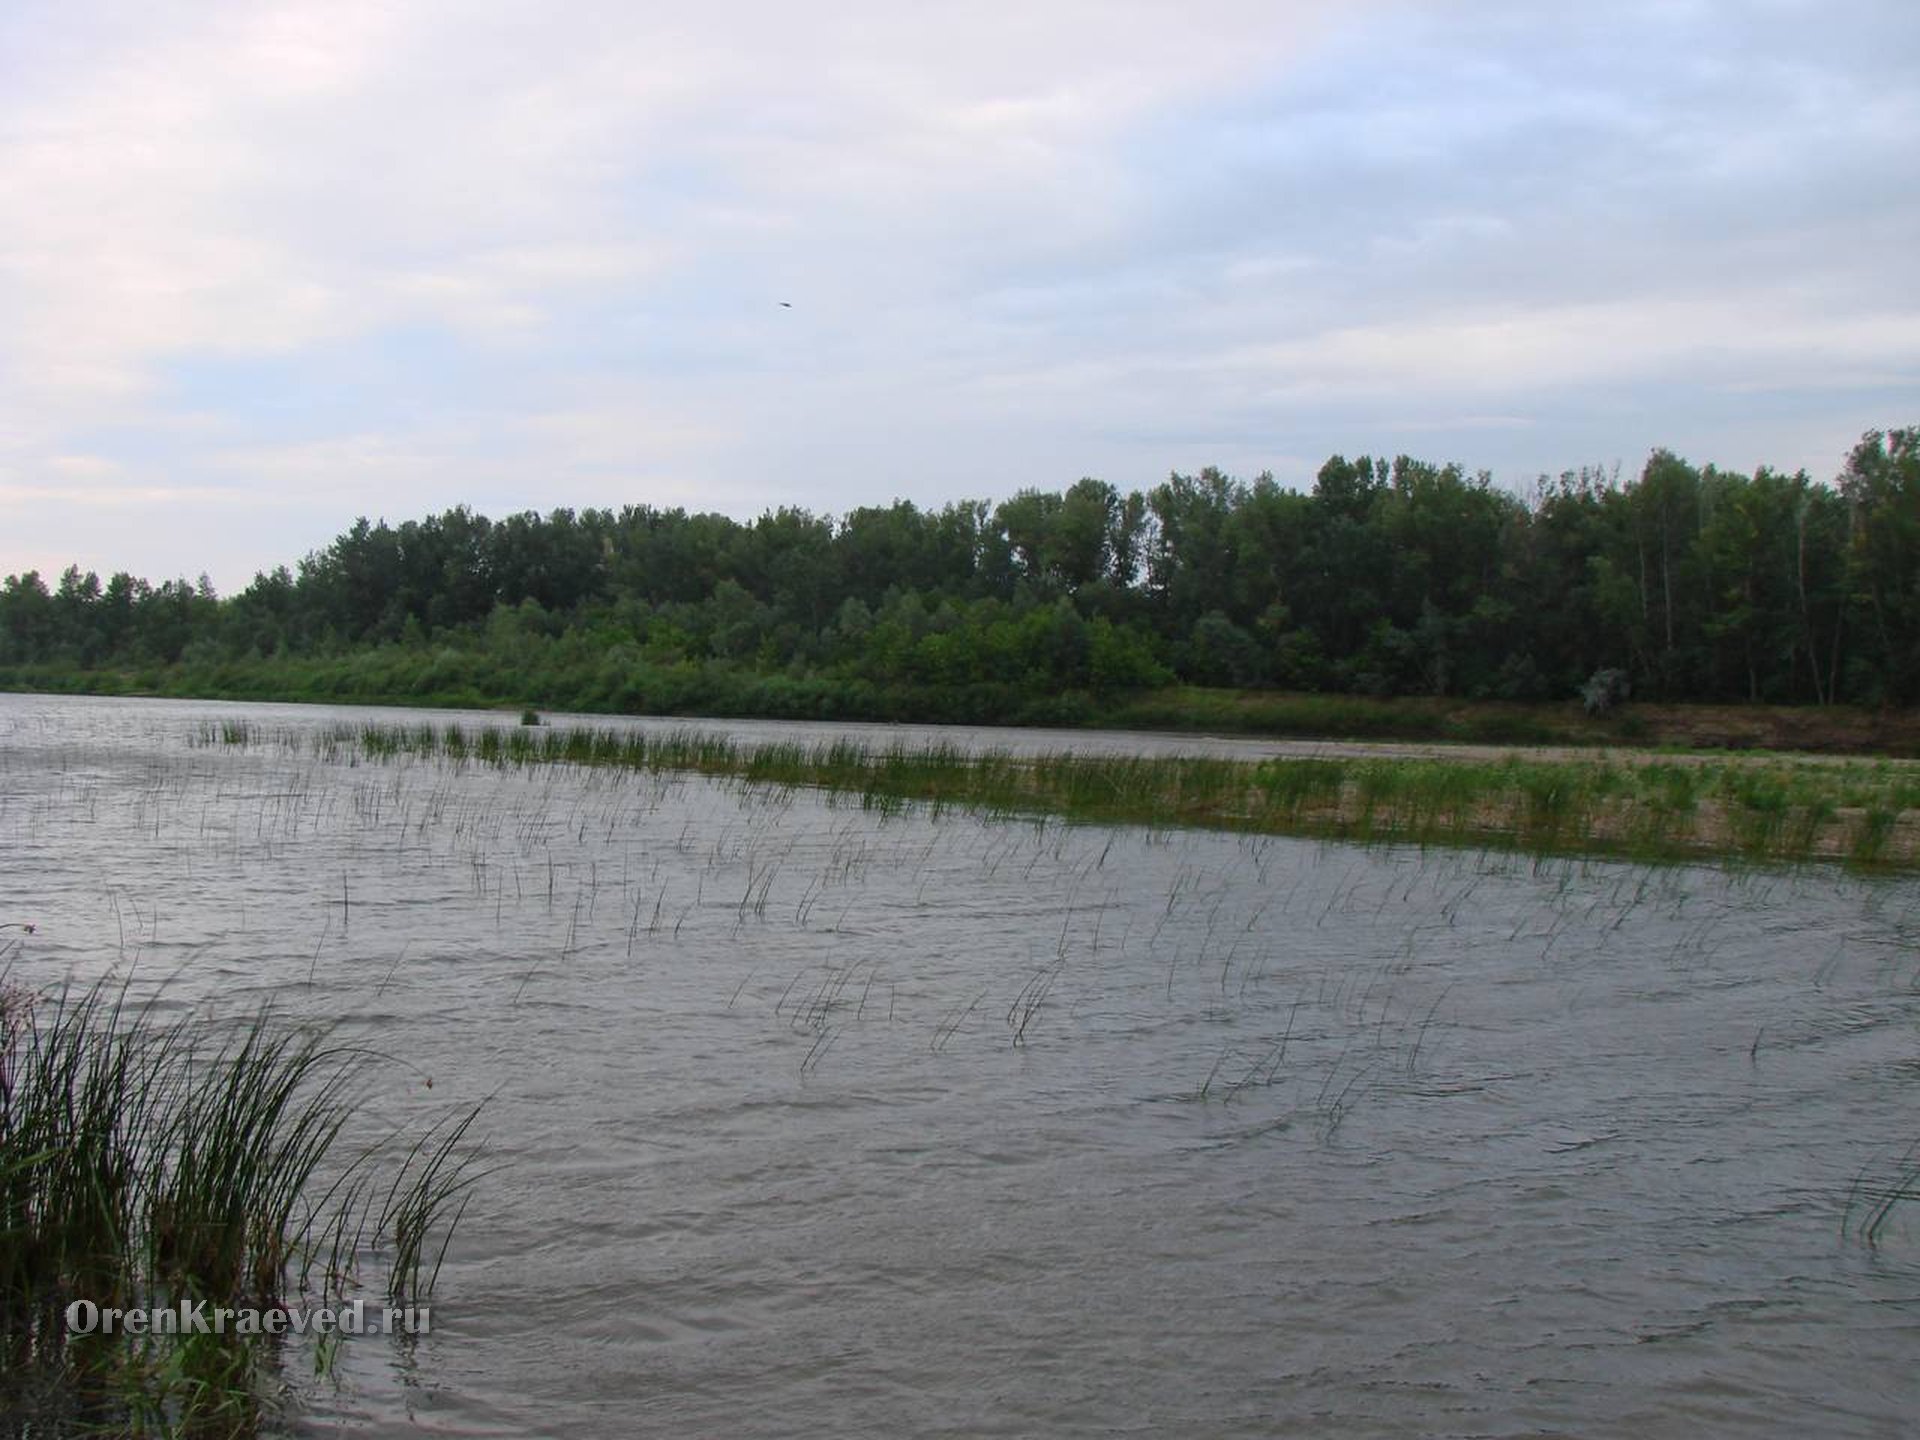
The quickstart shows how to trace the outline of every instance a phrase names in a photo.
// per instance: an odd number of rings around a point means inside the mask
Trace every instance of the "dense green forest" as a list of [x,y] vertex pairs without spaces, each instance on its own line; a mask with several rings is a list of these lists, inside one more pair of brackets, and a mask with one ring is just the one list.
[[644,506],[485,518],[464,508],[396,525],[362,519],[325,549],[221,599],[209,585],[67,571],[50,587],[37,572],[8,577],[0,594],[0,679],[20,683],[62,672],[192,670],[202,692],[513,698],[585,709],[1044,720],[1086,698],[1171,684],[1520,700],[1568,700],[1601,671],[1623,671],[1637,699],[1905,706],[1920,698],[1920,428],[1867,434],[1832,484],[1764,469],[1745,476],[1656,452],[1636,478],[1583,470],[1540,481],[1525,500],[1456,465],[1333,457],[1308,493],[1204,470],[1131,494],[1089,478],[1060,493],[1024,491],[1003,502],[861,508],[836,518],[785,508],[751,522]]

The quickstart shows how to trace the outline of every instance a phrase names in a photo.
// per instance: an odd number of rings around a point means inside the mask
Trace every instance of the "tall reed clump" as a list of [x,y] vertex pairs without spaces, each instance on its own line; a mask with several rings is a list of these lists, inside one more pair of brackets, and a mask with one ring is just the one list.
[[475,1110],[442,1122],[412,1143],[345,1144],[362,1078],[379,1057],[263,1011],[240,1020],[166,1017],[107,984],[36,995],[0,980],[0,1411],[34,1413],[52,1430],[77,1426],[118,1434],[246,1435],[272,1406],[277,1359],[271,1336],[70,1334],[63,1316],[72,1303],[148,1308],[199,1304],[270,1311],[296,1300],[336,1304],[370,1283],[409,1299],[428,1293],[463,1198],[477,1175],[463,1145]]

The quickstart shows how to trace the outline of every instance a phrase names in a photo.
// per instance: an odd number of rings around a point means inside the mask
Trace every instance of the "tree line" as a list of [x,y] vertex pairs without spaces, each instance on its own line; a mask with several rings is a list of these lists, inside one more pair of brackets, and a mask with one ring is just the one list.
[[1307,492],[1205,470],[1127,494],[1100,480],[926,510],[905,501],[831,517],[785,507],[750,522],[643,505],[488,518],[463,507],[397,525],[361,519],[329,545],[223,599],[207,584],[66,571],[51,587],[34,571],[0,584],[0,665],[79,668],[292,664],[388,651],[420,666],[474,652],[593,674],[602,708],[644,708],[633,677],[700,671],[939,689],[985,685],[1006,693],[1107,692],[1173,684],[1529,700],[1570,698],[1599,670],[1623,671],[1637,697],[1697,701],[1908,704],[1920,698],[1920,428],[1867,433],[1832,483],[1764,468],[1744,475],[1656,451],[1636,477],[1585,469],[1541,479],[1524,499],[1455,464],[1333,456]]

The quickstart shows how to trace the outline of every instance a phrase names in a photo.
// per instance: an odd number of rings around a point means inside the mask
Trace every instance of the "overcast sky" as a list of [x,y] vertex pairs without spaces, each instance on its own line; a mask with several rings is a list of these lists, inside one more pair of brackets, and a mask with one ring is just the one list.
[[211,576],[224,593],[327,542],[360,514],[400,521],[464,502],[485,512],[646,503],[730,512],[1002,497],[1094,475],[1131,489],[1209,464],[1305,486],[1328,453],[1403,453],[1490,469],[1503,485],[1590,463],[1637,470],[1655,445],[1738,470],[1764,463],[1830,478],[1861,431],[1920,422],[1920,6],[1912,0],[1686,0],[1577,6],[1518,0],[853,3],[209,3],[8,0],[0,9],[0,569]]

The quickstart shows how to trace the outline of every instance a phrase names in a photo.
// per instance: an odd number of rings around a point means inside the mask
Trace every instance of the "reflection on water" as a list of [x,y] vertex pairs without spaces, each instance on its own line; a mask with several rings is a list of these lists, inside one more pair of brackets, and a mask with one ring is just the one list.
[[[408,1415],[437,1434],[520,1434],[1897,1435],[1920,1410],[1920,1222],[1898,1210],[1873,1248],[1845,1231],[1850,1192],[1886,1182],[1920,1132],[1920,887],[1913,882],[1629,867],[866,811],[856,801],[616,772],[323,762],[308,744],[199,745],[212,706],[0,697],[0,917],[41,924],[18,964],[33,982],[130,970],[178,1004],[260,1002],[334,1018],[399,1062],[368,1077],[387,1118],[492,1094],[483,1125],[502,1168],[483,1185],[445,1262],[430,1335],[410,1355],[358,1341],[307,1413],[383,1431]],[[247,710],[292,741],[366,712]]]

